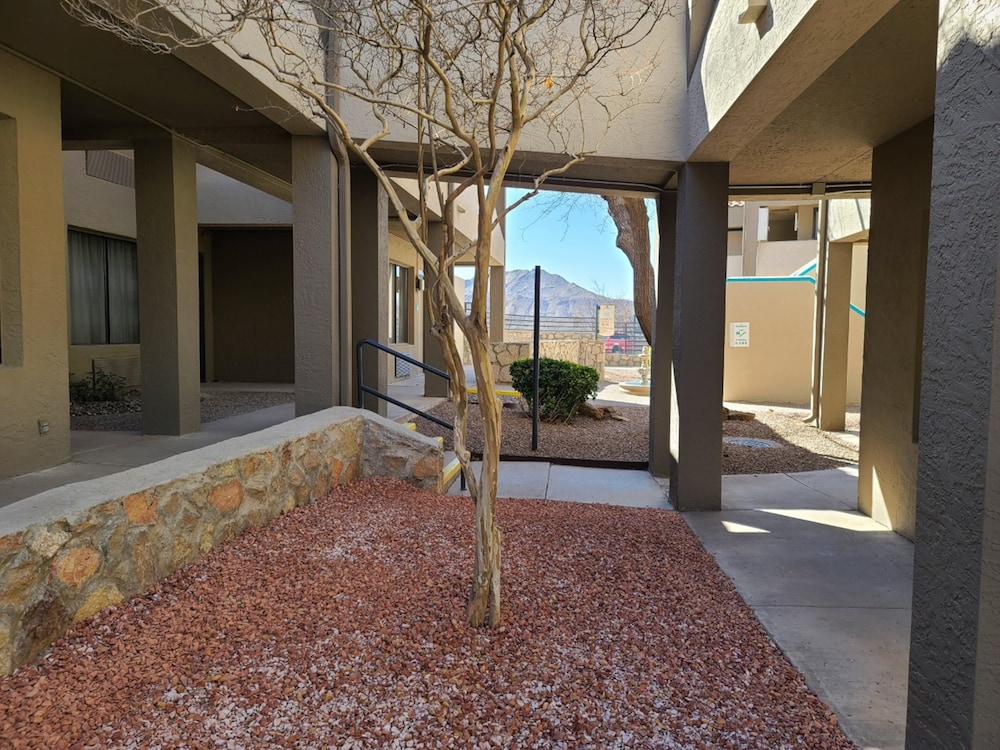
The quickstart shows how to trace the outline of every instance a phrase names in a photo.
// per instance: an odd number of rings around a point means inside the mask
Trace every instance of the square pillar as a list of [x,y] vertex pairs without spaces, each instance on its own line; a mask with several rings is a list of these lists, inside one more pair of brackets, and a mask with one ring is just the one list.
[[[424,310],[422,318],[424,327],[423,338],[423,359],[427,364],[447,372],[447,365],[443,354],[443,350],[440,340],[434,335],[431,314],[431,307],[433,303],[433,289],[437,279],[435,272],[426,264],[424,268],[425,276]],[[448,397],[450,394],[448,382],[430,373],[425,373],[424,386],[424,395],[434,397]],[[430,248],[436,251],[444,240],[443,226],[440,222],[430,223],[428,230],[428,239]]]
[[295,409],[297,417],[342,404],[340,320],[341,311],[338,215],[338,167],[326,136],[292,136],[293,229],[293,272],[295,379]]
[[678,510],[717,510],[721,508],[722,409],[728,216],[728,162],[716,163],[687,163],[680,169],[677,196],[676,242],[673,332],[673,377],[672,381],[670,499]]
[[489,324],[490,340],[494,342],[502,342],[504,338],[505,317],[504,313],[505,299],[505,266],[492,266],[489,271],[490,275],[489,282]]
[[867,279],[861,432],[859,459],[859,510],[906,537],[914,538],[917,465],[917,412],[920,400],[921,327],[927,247],[926,219],[930,198],[932,123],[927,120],[873,149],[873,177]]
[[195,150],[193,146],[171,135],[159,139],[138,141],[134,147],[135,169],[142,396],[143,400],[142,422],[144,434],[179,435],[200,430],[200,368],[198,238]]
[[[352,308],[351,315],[353,344],[367,337],[383,344],[388,344],[389,327],[388,196],[368,167],[356,166],[351,169],[350,191],[351,215],[351,262]],[[386,394],[388,389],[388,370],[391,356],[366,346],[363,355],[364,384]],[[362,406],[383,416],[387,414],[387,402],[365,393]]]
[[741,238],[742,250],[742,276],[756,276],[757,254],[763,228],[763,239],[766,239],[767,233],[766,219],[762,228],[761,215],[767,213],[767,209],[761,207],[758,203],[747,201],[744,206],[744,220]]
[[853,244],[848,242],[829,243],[825,279],[823,329],[821,333],[821,364],[818,406],[818,425],[821,430],[840,431],[845,430],[848,371],[848,354],[851,294],[851,276],[853,261]]
[[[1000,265],[1000,166],[1000,115],[995,94],[1000,88],[1000,67],[997,63],[996,12],[977,0],[943,0],[937,30],[937,69],[923,334],[916,509],[916,527],[906,745],[909,750],[932,748],[995,748],[1000,746],[1000,552],[1000,311],[997,282]],[[876,228],[873,202],[872,237]],[[878,252],[872,244],[870,259]]]
[[659,198],[657,208],[658,233],[659,237],[656,305],[654,323],[650,382],[649,469],[654,476],[669,476],[671,467],[670,435],[672,382],[672,363],[677,197],[677,193],[663,193]]

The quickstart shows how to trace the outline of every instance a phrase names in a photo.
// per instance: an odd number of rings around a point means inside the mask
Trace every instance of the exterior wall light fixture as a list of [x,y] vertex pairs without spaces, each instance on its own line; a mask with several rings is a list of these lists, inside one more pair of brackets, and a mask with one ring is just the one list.
[[768,7],[768,0],[746,0],[747,4],[747,8],[742,12],[738,18],[739,24],[747,24],[756,23]]

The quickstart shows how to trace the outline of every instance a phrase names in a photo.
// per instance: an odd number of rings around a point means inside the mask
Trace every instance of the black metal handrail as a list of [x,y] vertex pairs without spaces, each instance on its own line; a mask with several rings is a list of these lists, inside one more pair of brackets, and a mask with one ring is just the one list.
[[450,384],[451,379],[448,373],[391,348],[369,338],[358,341],[356,348],[357,408],[363,408],[363,399],[365,393],[375,396],[448,429],[454,429],[453,425],[435,416],[414,407],[364,384],[363,379],[362,347],[368,344],[378,350],[383,351],[444,379]]

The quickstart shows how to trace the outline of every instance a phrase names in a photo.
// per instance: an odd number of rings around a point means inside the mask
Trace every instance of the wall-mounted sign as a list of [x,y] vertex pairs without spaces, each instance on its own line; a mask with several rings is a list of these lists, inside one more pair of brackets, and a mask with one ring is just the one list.
[[598,335],[603,337],[612,336],[615,332],[615,305],[598,305]]
[[730,346],[736,348],[748,348],[750,345],[750,322],[732,322],[730,325]]

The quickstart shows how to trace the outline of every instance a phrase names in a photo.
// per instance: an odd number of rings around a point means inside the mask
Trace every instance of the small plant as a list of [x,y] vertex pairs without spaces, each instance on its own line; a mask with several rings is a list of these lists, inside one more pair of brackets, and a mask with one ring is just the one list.
[[[539,358],[539,413],[542,420],[553,422],[558,421],[567,422],[571,420],[586,401],[596,395],[599,382],[599,374],[594,368],[577,364],[572,362],[545,358]],[[510,369],[513,386],[527,399],[530,408],[533,402],[533,359],[520,359],[511,364]]]
[[84,403],[106,401],[120,401],[126,398],[126,379],[119,375],[101,370],[97,370],[93,376],[77,380],[71,380],[69,385],[70,391],[70,401],[74,403]]

